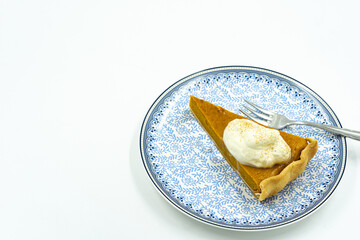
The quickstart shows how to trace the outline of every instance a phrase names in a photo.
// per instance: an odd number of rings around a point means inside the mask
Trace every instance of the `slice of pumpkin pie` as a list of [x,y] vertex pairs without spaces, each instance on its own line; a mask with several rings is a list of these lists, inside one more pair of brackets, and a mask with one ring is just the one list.
[[222,155],[248,186],[256,197],[261,201],[277,193],[285,187],[288,183],[296,178],[301,174],[312,157],[316,154],[318,147],[317,141],[311,138],[304,138],[264,126],[257,123],[244,117],[231,112],[221,107],[195,97],[190,95],[189,107],[198,121],[214,142]]

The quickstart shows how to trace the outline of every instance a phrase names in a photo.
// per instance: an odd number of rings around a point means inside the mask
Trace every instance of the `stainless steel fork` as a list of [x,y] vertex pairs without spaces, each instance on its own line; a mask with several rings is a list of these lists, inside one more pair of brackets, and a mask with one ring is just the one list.
[[360,131],[357,131],[338,127],[322,124],[307,121],[303,121],[293,120],[289,119],[285,116],[263,108],[249,101],[244,99],[244,101],[250,105],[251,107],[244,105],[242,106],[247,109],[251,114],[248,113],[240,109],[243,114],[249,118],[262,124],[276,129],[282,129],[290,125],[306,125],[322,129],[330,132],[336,134],[351,138],[356,140],[360,140]]

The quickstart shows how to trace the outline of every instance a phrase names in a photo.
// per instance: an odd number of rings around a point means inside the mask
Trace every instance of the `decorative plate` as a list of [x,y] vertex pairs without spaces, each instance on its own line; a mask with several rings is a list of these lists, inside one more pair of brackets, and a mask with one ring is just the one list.
[[228,229],[253,231],[277,228],[300,220],[312,213],[326,201],[336,188],[345,169],[347,152],[345,139],[325,131],[305,126],[292,126],[282,130],[303,137],[312,137],[319,141],[319,149],[316,155],[308,164],[304,172],[277,194],[263,201],[259,202],[218,151],[214,144],[193,116],[188,106],[190,94],[240,114],[239,110],[245,99],[294,119],[310,121],[337,126],[341,125],[336,115],[320,96],[301,83],[285,75],[263,68],[240,66],[229,66],[209,69],[193,74],[180,80],[165,90],[151,106],[143,122],[140,137],[140,147],[143,163],[150,178],[162,195],[174,206],[186,214],[205,223]]

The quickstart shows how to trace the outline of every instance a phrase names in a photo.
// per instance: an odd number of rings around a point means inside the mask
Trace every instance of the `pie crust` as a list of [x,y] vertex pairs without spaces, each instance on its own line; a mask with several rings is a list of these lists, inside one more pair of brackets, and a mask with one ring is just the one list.
[[190,95],[189,105],[192,112],[200,124],[214,142],[218,149],[227,161],[243,180],[256,197],[261,201],[279,192],[291,181],[298,177],[304,170],[307,164],[313,157],[316,153],[318,149],[318,145],[317,141],[311,138],[304,138],[281,131],[279,132],[283,138],[291,148],[291,159],[286,163],[282,164],[278,164],[270,168],[258,168],[241,164],[230,154],[225,145],[222,138],[223,132],[228,123],[235,119],[244,119],[245,117],[238,115],[218,106]]

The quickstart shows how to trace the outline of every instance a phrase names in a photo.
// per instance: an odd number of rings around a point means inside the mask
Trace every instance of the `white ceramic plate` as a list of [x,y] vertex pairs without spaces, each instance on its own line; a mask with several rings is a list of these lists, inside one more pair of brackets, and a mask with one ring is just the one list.
[[345,168],[347,151],[345,139],[322,130],[304,126],[288,126],[284,131],[304,137],[312,137],[319,141],[319,150],[300,176],[285,187],[282,191],[262,202],[258,201],[244,183],[232,169],[218,151],[214,144],[195,119],[188,106],[189,96],[193,95],[221,106],[238,114],[244,98],[268,109],[273,110],[294,119],[318,122],[337,126],[341,125],[335,114],[322,98],[313,91],[299,82],[283,74],[261,68],[241,66],[230,66],[209,69],[195,73],[178,81],[163,92],[153,104],[146,115],[141,129],[140,146],[143,163],[150,178],[161,194],[174,206],[186,214],[205,223],[224,228],[248,231],[270,229],[286,225],[298,221],[318,209],[331,195],[340,181]]

